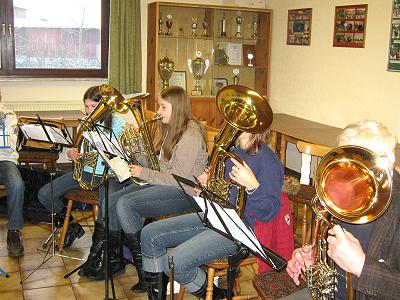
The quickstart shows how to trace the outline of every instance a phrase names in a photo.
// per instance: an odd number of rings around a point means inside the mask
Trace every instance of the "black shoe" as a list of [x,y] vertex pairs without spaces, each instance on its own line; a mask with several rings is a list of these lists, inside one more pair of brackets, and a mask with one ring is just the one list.
[[89,276],[87,275],[93,273],[93,270],[95,270],[99,263],[97,262],[102,260],[102,254],[103,254],[102,250],[104,246],[104,227],[100,224],[96,222],[95,221],[95,226],[93,235],[92,236],[92,244],[86,263],[83,264],[79,270],[78,273],[79,276]]
[[84,234],[85,232],[81,225],[78,223],[74,223],[69,225],[67,233],[65,239],[64,244],[64,248],[66,248],[70,247],[76,238],[81,238]]
[[[214,283],[213,288],[213,292],[212,299],[214,300],[218,300],[227,298],[227,291],[228,290],[217,287]],[[205,299],[206,297],[207,281],[205,281],[205,282],[201,288],[197,291],[193,292],[192,294],[200,298]]]
[[12,257],[19,257],[24,255],[24,248],[20,240],[20,234],[21,236],[20,230],[10,230],[9,228],[7,235],[7,245],[8,255]]
[[166,299],[166,295],[167,285],[169,280],[168,276],[164,273],[163,272],[159,273],[155,273],[145,272],[144,273],[145,280],[147,284],[148,299],[151,300],[164,300]]

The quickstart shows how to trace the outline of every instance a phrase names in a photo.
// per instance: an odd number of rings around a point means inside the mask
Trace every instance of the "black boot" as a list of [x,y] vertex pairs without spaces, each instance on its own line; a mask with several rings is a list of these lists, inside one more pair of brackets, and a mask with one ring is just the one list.
[[[76,238],[80,238],[84,235],[85,231],[79,223],[72,223],[74,219],[71,214],[68,229],[65,237],[64,244],[63,248],[67,248],[70,247]],[[56,228],[61,228],[63,225],[65,217],[66,210],[65,209],[60,213],[56,213],[54,216],[54,224]]]
[[148,299],[151,300],[164,300],[166,299],[166,295],[167,285],[169,280],[168,276],[164,273],[163,272],[159,273],[156,273],[144,272],[144,277],[147,284]]
[[87,276],[88,273],[93,273],[94,269],[96,272],[96,266],[100,265],[99,264],[99,259],[101,262],[102,258],[102,250],[104,246],[104,227],[100,224],[96,222],[95,221],[95,226],[93,235],[92,236],[92,246],[91,246],[89,255],[85,264],[83,264],[78,273],[79,276]]
[[[227,298],[227,291],[228,290],[217,287],[214,283],[213,288],[213,292],[212,299],[214,300],[218,300],[222,299]],[[207,280],[199,290],[192,293],[195,296],[200,298],[205,299],[206,296]]]
[[[108,257],[109,264],[108,267],[108,272],[110,276],[120,273],[125,270],[125,262],[123,258],[122,248],[121,237],[120,231],[109,231],[109,249],[110,249]],[[85,269],[85,276],[93,280],[103,280],[105,277],[105,269],[104,252],[105,250],[102,244],[100,253],[98,253],[93,261],[90,268]]]
[[137,231],[139,232],[133,233],[125,234],[125,239],[127,247],[128,247],[132,254],[132,259],[137,271],[139,282],[134,285],[131,288],[132,291],[138,293],[143,293],[147,291],[147,286],[144,277],[144,272],[142,268],[142,256],[141,252],[140,233],[142,231]]

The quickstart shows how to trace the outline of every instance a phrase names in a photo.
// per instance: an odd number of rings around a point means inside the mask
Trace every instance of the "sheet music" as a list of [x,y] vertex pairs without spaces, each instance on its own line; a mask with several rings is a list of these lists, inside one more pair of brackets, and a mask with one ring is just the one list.
[[208,209],[207,217],[210,222],[212,226],[218,230],[231,235],[237,240],[246,246],[254,252],[259,254],[263,257],[268,260],[268,259],[260,243],[255,235],[243,222],[237,214],[234,209],[227,208],[223,208],[218,204],[214,202],[214,206],[216,207],[217,211],[222,218],[230,232],[231,233],[226,232],[224,227],[210,203],[211,202],[200,197],[193,197],[203,212],[205,212],[205,202]]
[[95,146],[97,150],[99,150],[113,154],[115,156],[121,157],[125,159],[125,155],[118,142],[115,138],[111,138],[111,140],[108,139],[108,137],[100,135],[97,131],[87,131],[83,133],[83,137],[85,138]]
[[[97,150],[99,154],[111,169],[117,178],[120,183],[130,178],[131,176],[130,170],[124,154],[118,142],[115,138],[108,139],[104,134],[100,135],[98,131],[87,131],[83,133],[83,137],[87,139]],[[110,159],[106,153],[111,153],[114,157]]]
[[[26,138],[39,141],[56,143],[64,145],[70,145],[72,141],[68,141],[64,136],[63,131],[59,128],[41,124],[19,124],[21,130]],[[48,140],[50,136],[50,141]]]

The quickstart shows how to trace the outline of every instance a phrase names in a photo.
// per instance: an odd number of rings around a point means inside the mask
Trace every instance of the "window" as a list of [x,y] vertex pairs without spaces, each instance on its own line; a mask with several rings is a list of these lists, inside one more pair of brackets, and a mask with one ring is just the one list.
[[1,32],[0,75],[35,77],[107,77],[108,66],[109,0],[0,0]]

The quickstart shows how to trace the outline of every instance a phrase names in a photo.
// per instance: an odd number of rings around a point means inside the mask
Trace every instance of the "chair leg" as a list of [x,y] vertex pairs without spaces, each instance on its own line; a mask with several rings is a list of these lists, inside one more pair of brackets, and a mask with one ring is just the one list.
[[99,206],[97,205],[92,205],[93,216],[93,220],[95,223],[98,217],[99,210]]
[[65,239],[68,229],[70,218],[72,208],[73,204],[73,200],[68,200],[67,205],[66,213],[64,219],[64,221],[62,229],[60,238],[59,251],[62,252],[63,250]]
[[208,268],[207,275],[207,281],[206,296],[205,300],[212,300],[213,298],[213,291],[214,281],[215,269],[213,268]]
[[302,228],[302,244],[304,245],[306,241],[307,237],[307,215],[308,209],[307,204],[304,204],[303,207]]
[[179,293],[177,299],[178,300],[183,300],[183,298],[185,294],[185,288],[181,286],[180,287]]

